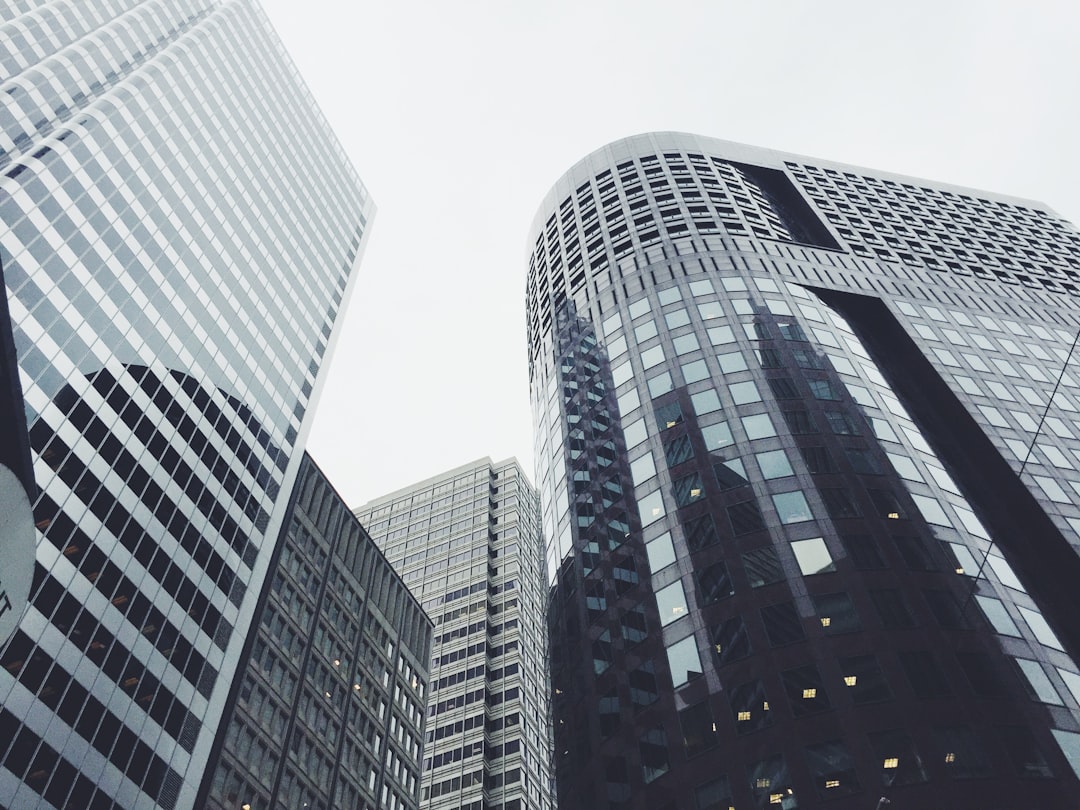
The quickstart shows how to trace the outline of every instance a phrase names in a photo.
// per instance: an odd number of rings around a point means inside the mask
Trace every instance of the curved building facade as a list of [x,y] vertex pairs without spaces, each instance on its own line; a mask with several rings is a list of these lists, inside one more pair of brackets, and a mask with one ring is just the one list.
[[872,807],[1060,807],[1080,799],[1080,634],[1071,593],[1080,573],[1080,365],[1071,352],[1079,325],[1080,234],[1040,204],[689,135],[669,133],[634,137],[603,147],[573,167],[549,193],[533,226],[527,291],[530,373],[543,523],[548,543],[555,758],[561,808]]

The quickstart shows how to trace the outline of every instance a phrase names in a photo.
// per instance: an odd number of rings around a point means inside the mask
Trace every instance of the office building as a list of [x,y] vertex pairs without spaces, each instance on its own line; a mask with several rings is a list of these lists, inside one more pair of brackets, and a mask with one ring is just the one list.
[[17,377],[13,394],[26,423],[20,441],[33,468],[27,489],[38,534],[28,606],[0,654],[0,805],[8,807],[192,807],[284,517],[309,426],[308,419],[373,208],[361,184],[262,13],[249,0],[92,0],[84,3],[28,3],[0,24],[0,255]]
[[374,500],[356,510],[356,514],[434,622],[421,795],[422,810],[547,810],[551,809],[550,741],[545,614],[546,589],[536,493],[515,459],[494,463],[487,457]]
[[772,807],[899,808],[1066,807],[1080,800],[1080,678],[1074,584],[1080,579],[1080,360],[1072,352],[1080,321],[1080,233],[1039,203],[688,135],[667,133],[627,138],[588,155],[557,182],[534,221],[527,287],[529,351],[539,484],[552,594],[550,612],[555,756],[560,808],[717,808]]
[[197,806],[214,810],[282,807],[417,810],[431,638],[431,621],[311,458],[306,453],[291,500],[292,507],[257,609],[257,630],[252,631],[219,734]]

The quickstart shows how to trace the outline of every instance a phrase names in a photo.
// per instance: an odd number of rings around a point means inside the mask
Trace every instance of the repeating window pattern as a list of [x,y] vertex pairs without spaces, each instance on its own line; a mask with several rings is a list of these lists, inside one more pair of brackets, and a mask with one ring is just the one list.
[[367,503],[355,512],[436,625],[430,662],[431,684],[426,707],[428,720],[419,799],[428,808],[503,806],[534,810],[550,810],[549,708],[546,687],[547,642],[544,615],[546,580],[536,493],[514,459],[496,463],[484,459]]
[[[1080,529],[1076,407],[1069,350],[1079,321],[1069,302],[1079,241],[1073,228],[1032,204],[820,164],[692,136],[649,135],[618,142],[583,160],[555,185],[536,220],[526,295],[538,480],[551,583],[556,761],[561,800],[569,807],[633,808],[696,800],[764,806],[963,778],[991,779],[990,761],[1039,778],[1046,796],[1073,795],[1070,730],[1080,718],[1067,686],[1080,676],[1061,631],[1062,602],[1033,578],[1033,552],[1012,536],[1068,545]],[[938,705],[959,706],[994,695],[994,725],[940,722]],[[861,231],[825,212],[829,184],[861,198]],[[926,219],[920,254],[910,245],[877,252],[906,215]],[[966,265],[960,234],[988,241],[1016,224],[977,273]],[[595,485],[615,474],[622,484],[628,520],[596,504]],[[851,738],[808,740],[825,726],[813,719],[831,713],[859,715]],[[699,705],[726,756],[718,761],[682,712]],[[1033,720],[1032,703],[1068,707],[1060,721]],[[1012,791],[1023,804],[1029,785],[1001,778],[986,795]],[[660,687],[656,697],[635,688],[644,662]],[[1018,522],[993,503],[1032,498]],[[900,704],[908,717],[927,716],[934,723],[900,727],[891,711]],[[592,414],[578,406],[591,391],[602,428],[582,429]],[[633,589],[619,587],[623,559],[636,560]],[[627,631],[622,618],[633,603],[646,631]],[[807,745],[795,744],[790,729],[806,728]],[[870,750],[883,752],[872,769],[861,755]]]
[[[0,805],[66,804],[64,788],[92,781],[85,802],[173,807],[201,778],[248,628],[238,623],[259,597],[264,558],[272,554],[300,459],[296,447],[373,205],[261,12],[244,0],[93,0],[87,3],[16,4],[0,26],[0,254],[39,494],[33,509],[40,534],[33,601],[15,641],[3,649],[0,689],[4,741],[23,735],[29,748],[0,753]],[[274,661],[267,672],[284,683],[287,670]]]
[[205,806],[226,810],[243,804],[324,807],[340,806],[347,796],[353,807],[418,806],[431,633],[430,620],[308,456],[298,478],[296,504],[283,537],[267,601],[261,613],[246,669],[241,670],[236,704],[223,734],[222,748],[203,785]]

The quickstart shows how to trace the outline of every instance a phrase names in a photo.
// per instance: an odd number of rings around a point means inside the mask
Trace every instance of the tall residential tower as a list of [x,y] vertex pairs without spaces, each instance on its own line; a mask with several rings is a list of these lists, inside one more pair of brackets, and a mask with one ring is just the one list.
[[192,807],[299,467],[312,404],[373,208],[363,187],[259,8],[247,0],[63,0],[14,4],[0,23],[0,255],[12,340],[17,407],[25,419],[21,440],[32,474],[24,481],[38,532],[29,606],[0,653],[0,805],[11,807]]
[[552,593],[550,612],[556,768],[562,809],[803,807],[872,808],[884,797],[896,808],[1064,807],[1080,800],[1080,623],[1076,619],[1075,584],[1080,578],[1080,363],[1071,353],[1080,323],[1080,233],[1040,204],[689,135],[665,133],[620,140],[586,157],[556,183],[534,222],[527,288],[529,354],[539,483]]
[[422,810],[551,810],[550,738],[545,619],[546,586],[537,496],[515,459],[492,463],[487,457],[374,500],[356,510],[356,514],[434,621],[421,797]]

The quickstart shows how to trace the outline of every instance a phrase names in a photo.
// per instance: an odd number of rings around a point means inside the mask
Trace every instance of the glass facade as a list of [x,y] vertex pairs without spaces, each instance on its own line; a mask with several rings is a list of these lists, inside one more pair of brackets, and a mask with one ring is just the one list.
[[283,519],[325,360],[374,207],[261,11],[245,0],[96,0],[77,4],[27,4],[0,20],[0,256],[33,480],[33,515],[38,534],[29,606],[0,656],[0,804],[11,807],[192,807]]
[[537,496],[515,459],[494,463],[485,458],[369,502],[355,512],[433,620],[434,630],[420,806],[426,810],[548,810],[552,807],[547,652],[544,613],[546,590]]
[[1063,805],[1079,797],[1077,664],[1080,636],[1070,595],[1080,574],[1079,360],[1073,357],[1080,234],[1038,204],[688,135],[666,133],[620,140],[583,159],[556,184],[535,221],[526,295],[539,488],[548,559],[555,754],[560,807],[568,808],[865,807],[885,797],[898,806]]
[[231,716],[223,724],[197,806],[225,810],[245,806],[410,810],[417,810],[432,623],[314,462],[305,455],[292,500],[292,507],[257,614],[257,630],[252,633],[230,704]]

